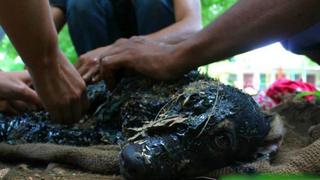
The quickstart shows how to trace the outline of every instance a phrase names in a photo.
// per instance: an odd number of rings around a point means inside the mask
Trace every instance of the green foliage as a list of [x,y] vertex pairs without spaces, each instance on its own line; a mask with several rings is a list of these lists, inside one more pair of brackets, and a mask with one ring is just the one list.
[[290,175],[292,176],[286,175],[259,175],[245,176],[241,176],[237,175],[239,176],[231,176],[222,178],[222,180],[318,180],[319,178],[318,176],[304,175]]
[[[18,55],[14,47],[7,36],[5,36],[1,42],[0,40],[0,69],[4,70],[5,71],[18,71],[23,69],[24,68],[24,64],[23,62]],[[77,58],[77,54],[76,54],[72,43],[68,32],[68,28],[66,25],[62,30],[59,35],[59,45],[62,50],[70,61],[73,63],[75,62]]]
[[4,71],[13,71],[22,70],[24,67],[24,65],[20,58],[17,55],[17,53],[15,49],[6,35],[0,43],[0,69]]
[[70,61],[74,64],[77,59],[77,55],[76,53],[70,37],[69,34],[68,28],[66,25],[61,31],[59,34],[59,45],[62,50]]
[[[206,26],[216,19],[217,17],[223,13],[238,1],[236,0],[201,0],[202,12],[202,18],[203,26]],[[209,71],[209,65],[207,65],[199,68],[200,72],[208,75]]]
[[315,91],[317,92],[303,92],[299,93],[294,97],[294,101],[300,101],[304,99],[305,97],[309,96],[313,96],[314,98],[314,100],[313,101],[317,103],[320,102],[320,91]]
[[237,0],[201,0],[202,9],[202,13],[203,25],[205,26],[207,25],[224,12],[235,3],[236,3]]

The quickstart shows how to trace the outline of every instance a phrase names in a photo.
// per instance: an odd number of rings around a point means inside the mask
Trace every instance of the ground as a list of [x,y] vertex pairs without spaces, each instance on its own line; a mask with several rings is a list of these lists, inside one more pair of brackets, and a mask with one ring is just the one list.
[[118,176],[114,175],[115,176],[110,176],[88,173],[90,172],[84,172],[76,168],[68,166],[53,163],[47,164],[25,164],[17,163],[19,164],[11,163],[5,163],[1,162],[0,165],[1,170],[0,171],[0,179],[7,179],[12,180],[10,179],[25,180],[61,180],[65,179],[84,180],[94,179],[113,180],[121,180],[122,178]]

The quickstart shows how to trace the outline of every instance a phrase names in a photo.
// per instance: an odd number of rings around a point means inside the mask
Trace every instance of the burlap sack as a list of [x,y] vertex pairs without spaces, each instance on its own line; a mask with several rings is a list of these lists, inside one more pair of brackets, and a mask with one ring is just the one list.
[[7,161],[31,161],[52,162],[72,165],[92,172],[104,174],[119,174],[118,156],[120,149],[118,146],[107,146],[85,147],[77,147],[67,146],[48,144],[30,144],[16,145],[0,144],[0,159]]

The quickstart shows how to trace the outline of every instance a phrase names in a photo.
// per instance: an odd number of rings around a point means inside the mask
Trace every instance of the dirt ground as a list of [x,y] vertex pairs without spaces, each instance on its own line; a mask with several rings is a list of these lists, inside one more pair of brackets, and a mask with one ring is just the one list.
[[[285,117],[286,136],[285,136],[283,144],[272,163],[275,165],[285,163],[289,158],[295,154],[296,150],[306,146],[312,142],[313,135],[310,130],[317,128],[320,130],[320,126],[314,126],[320,123],[320,108],[316,106],[305,104],[288,104],[275,110],[281,115]],[[0,162],[0,179],[17,179],[21,180],[60,179],[75,179],[79,180],[94,179],[117,180],[123,179],[120,176],[116,175],[109,176],[89,173],[73,167],[54,163],[47,164],[35,163],[10,163]],[[315,138],[320,137],[320,133],[315,135]],[[320,132],[320,131],[312,131],[315,132]]]
[[53,163],[47,164],[33,164],[27,163],[29,164],[19,163],[6,163],[0,162],[0,179],[17,180],[62,180],[66,179],[82,180],[101,179],[106,180],[122,180],[122,178],[116,175],[110,176],[95,174],[88,172],[84,172],[76,168],[69,166],[58,164]]
[[69,168],[62,165],[58,165],[52,163],[47,166],[49,168],[38,167],[28,164],[22,164],[12,165],[1,163],[0,166],[1,168],[0,173],[0,177],[1,179],[34,180],[50,180],[75,179],[87,180],[92,179],[118,180],[119,180],[123,179],[119,176],[115,176],[117,175],[111,176],[101,175],[83,172],[70,167]]

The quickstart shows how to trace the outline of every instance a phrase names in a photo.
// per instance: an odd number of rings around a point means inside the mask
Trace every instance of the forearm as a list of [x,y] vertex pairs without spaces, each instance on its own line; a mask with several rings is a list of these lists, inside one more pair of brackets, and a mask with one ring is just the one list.
[[150,34],[146,36],[148,39],[169,44],[175,44],[183,41],[187,39],[196,33],[201,30],[201,6],[200,1],[196,0],[174,0],[174,7],[175,23],[157,32]]
[[60,32],[63,27],[64,26],[66,22],[65,15],[63,11],[63,10],[58,7],[51,6],[51,11],[53,19],[57,32]]
[[20,1],[16,0],[2,0],[0,4],[0,22],[9,36],[15,47],[31,72],[43,71],[46,69],[53,69],[57,66],[56,58],[59,53],[57,42],[57,34],[50,14],[48,2],[47,1],[31,0]]
[[320,13],[319,9],[320,5],[320,0],[271,0],[267,1],[263,0],[241,0],[213,23],[196,35],[184,42],[178,45],[176,55],[180,57],[181,60],[175,64],[182,67],[187,70],[236,55],[274,42],[280,41],[312,25],[320,20]]
[[148,39],[170,44],[175,44],[183,41],[187,39],[196,33],[201,30],[201,24],[199,23],[194,23],[194,22],[191,17],[190,19],[185,19],[181,21],[175,23],[170,26],[159,31],[145,36]]

